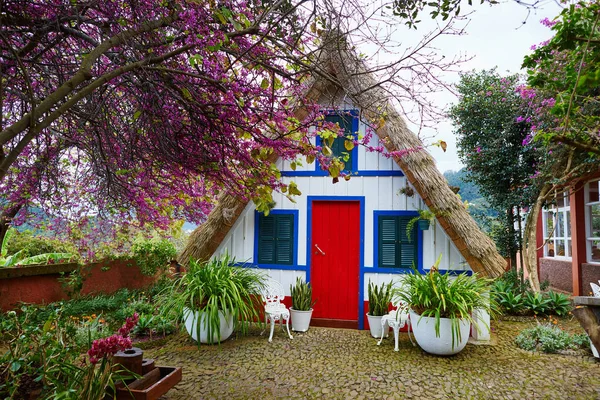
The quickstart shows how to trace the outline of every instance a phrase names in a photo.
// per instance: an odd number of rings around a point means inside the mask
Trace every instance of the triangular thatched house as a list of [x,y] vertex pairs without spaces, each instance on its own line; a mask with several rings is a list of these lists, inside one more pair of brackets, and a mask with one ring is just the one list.
[[[433,159],[388,100],[389,94],[380,87],[361,61],[342,48],[321,52],[320,62],[329,77],[315,77],[306,96],[339,111],[326,117],[337,122],[351,133],[365,134],[366,121],[380,121],[384,115],[385,123],[378,128],[371,144],[381,143],[389,150],[418,149],[400,158],[392,159],[359,146],[350,152],[350,159],[346,164],[353,177],[335,184],[314,163],[292,170],[287,163],[277,159],[284,181],[295,181],[303,194],[293,203],[282,195],[277,198],[274,210],[267,217],[256,212],[253,204],[228,195],[223,196],[204,224],[196,229],[180,259],[184,263],[192,258],[205,260],[226,251],[240,261],[245,261],[264,269],[288,290],[298,275],[312,282],[316,303],[312,321],[332,326],[363,327],[368,281],[382,283],[408,271],[414,264],[421,271],[429,269],[438,256],[442,254],[441,270],[472,271],[489,276],[498,276],[505,270],[505,261],[497,252],[494,244],[478,227],[436,167]],[[419,230],[416,226],[407,230],[407,226],[422,208],[432,210],[436,215],[436,222],[427,230]],[[343,151],[343,145],[333,145],[334,151]],[[304,110],[299,107],[297,114],[301,119]]]

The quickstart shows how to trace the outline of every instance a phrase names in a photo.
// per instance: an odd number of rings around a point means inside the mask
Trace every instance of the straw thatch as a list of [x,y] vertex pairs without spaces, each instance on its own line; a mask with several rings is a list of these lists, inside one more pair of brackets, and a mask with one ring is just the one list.
[[[323,78],[316,78],[309,92],[311,98],[326,95],[332,99],[339,98],[340,90],[353,101],[354,105],[361,109],[362,118],[379,126],[375,131],[388,151],[410,150],[406,155],[394,158],[408,180],[415,188],[431,211],[435,214],[438,221],[473,270],[482,275],[494,277],[502,274],[505,269],[506,262],[498,253],[494,244],[478,227],[436,166],[433,159],[417,136],[408,129],[404,120],[388,100],[389,94],[379,85],[360,60],[350,51],[346,50],[344,39],[331,41],[330,48],[321,52],[318,62],[325,66],[330,77],[322,84]],[[179,261],[185,262],[192,257],[203,260],[207,259],[213,254],[247,203],[226,195],[212,212],[205,223],[194,231]]]

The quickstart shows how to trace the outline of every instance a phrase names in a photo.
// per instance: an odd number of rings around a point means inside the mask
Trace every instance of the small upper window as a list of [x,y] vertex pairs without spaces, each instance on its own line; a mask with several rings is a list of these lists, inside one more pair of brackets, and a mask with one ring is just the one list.
[[[356,154],[355,148],[348,149],[347,142],[350,142],[349,137],[353,134],[352,129],[353,121],[354,117],[350,114],[331,114],[324,117],[326,122],[334,123],[344,130],[344,136],[340,137],[336,137],[330,147],[332,153],[330,157],[333,158],[339,158],[344,164],[343,172],[352,172]],[[325,144],[321,141],[320,145],[322,146]]]

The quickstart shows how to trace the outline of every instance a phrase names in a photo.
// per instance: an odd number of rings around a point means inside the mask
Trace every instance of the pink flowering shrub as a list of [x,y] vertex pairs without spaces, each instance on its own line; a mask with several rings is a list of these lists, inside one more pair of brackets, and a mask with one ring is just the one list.
[[139,319],[139,315],[135,312],[132,317],[127,318],[125,323],[118,331],[118,333],[106,338],[94,340],[91,347],[87,353],[89,357],[90,363],[95,365],[100,359],[107,358],[115,354],[119,351],[123,351],[132,347],[132,342],[129,336],[130,333],[137,323]]

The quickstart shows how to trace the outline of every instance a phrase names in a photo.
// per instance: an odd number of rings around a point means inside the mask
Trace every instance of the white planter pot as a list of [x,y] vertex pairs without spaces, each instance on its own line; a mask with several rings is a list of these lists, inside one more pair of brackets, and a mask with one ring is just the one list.
[[219,310],[220,328],[220,332],[213,332],[212,339],[209,339],[208,334],[207,327],[205,323],[205,313],[197,311],[192,312],[189,308],[184,308],[184,323],[187,331],[194,340],[198,342],[198,332],[196,323],[198,319],[198,314],[200,314],[200,343],[214,344],[227,339],[232,335],[234,328],[233,313],[226,316]]
[[[375,338],[381,338],[382,329],[381,322],[382,316],[373,316],[367,313],[366,316],[367,316],[370,330],[371,336]],[[389,331],[389,327],[387,323],[385,325],[385,335],[387,338]]]
[[420,347],[426,352],[437,355],[451,355],[456,354],[464,349],[469,338],[470,328],[470,323],[465,320],[461,320],[459,324],[460,334],[460,339],[455,337],[456,343],[452,344],[452,339],[451,320],[447,318],[441,318],[440,322],[439,337],[436,336],[435,325],[435,318],[431,317],[422,317],[410,309],[410,318],[412,330],[415,338]]
[[308,331],[313,311],[312,307],[309,311],[303,311],[297,310],[290,308],[291,315],[292,329],[294,331],[300,332],[304,332]]

